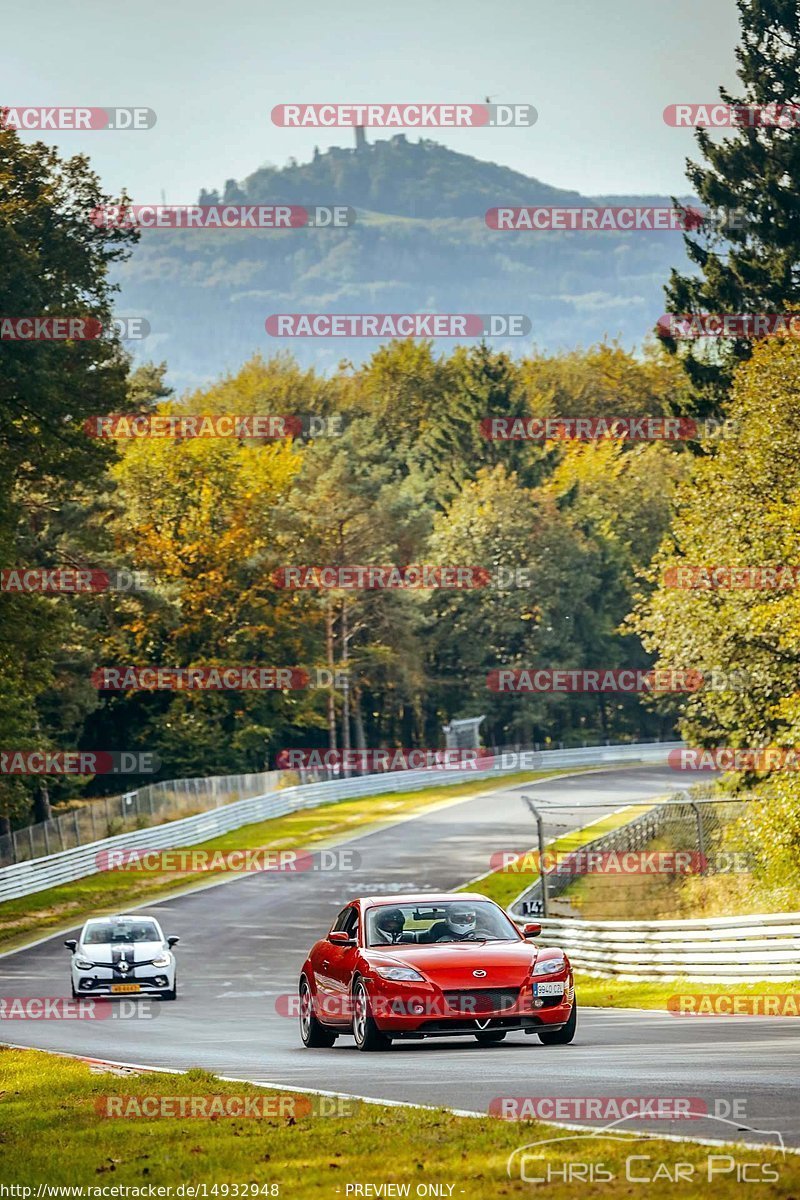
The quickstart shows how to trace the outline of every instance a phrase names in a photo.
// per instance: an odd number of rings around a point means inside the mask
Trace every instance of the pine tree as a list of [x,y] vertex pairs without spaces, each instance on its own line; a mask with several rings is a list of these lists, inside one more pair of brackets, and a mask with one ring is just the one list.
[[[668,312],[677,314],[782,312],[800,307],[800,144],[797,127],[761,124],[754,118],[754,123],[740,125],[733,136],[716,143],[706,129],[697,129],[695,137],[706,164],[687,161],[687,175],[702,204],[727,216],[723,229],[705,221],[700,232],[684,234],[689,259],[699,267],[701,273],[686,275],[674,270],[666,287]],[[800,5],[797,0],[737,0],[743,36],[736,54],[743,95],[736,97],[720,87],[723,103],[757,109],[767,105],[800,105]],[[749,340],[715,340],[711,348],[703,342],[680,343],[666,336],[665,345],[673,354],[679,351],[694,390],[692,416],[720,415],[736,363],[750,357],[752,346]]]

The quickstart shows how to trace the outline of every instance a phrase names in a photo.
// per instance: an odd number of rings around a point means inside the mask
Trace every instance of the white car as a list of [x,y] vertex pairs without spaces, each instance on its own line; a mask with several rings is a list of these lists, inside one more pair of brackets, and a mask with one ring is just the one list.
[[157,995],[166,1000],[174,1000],[176,996],[176,963],[172,948],[180,939],[175,936],[165,937],[157,921],[151,917],[130,914],[90,919],[86,922],[78,940],[66,939],[64,945],[72,951],[71,978],[73,997],[127,994]]

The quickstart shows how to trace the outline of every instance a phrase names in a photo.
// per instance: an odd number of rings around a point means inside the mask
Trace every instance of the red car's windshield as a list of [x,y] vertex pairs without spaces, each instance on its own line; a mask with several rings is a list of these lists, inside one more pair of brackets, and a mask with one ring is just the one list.
[[409,903],[380,905],[369,909],[366,915],[366,942],[369,947],[387,944],[432,944],[446,942],[520,940],[520,934],[513,924],[497,906],[487,901],[454,901],[441,904]]

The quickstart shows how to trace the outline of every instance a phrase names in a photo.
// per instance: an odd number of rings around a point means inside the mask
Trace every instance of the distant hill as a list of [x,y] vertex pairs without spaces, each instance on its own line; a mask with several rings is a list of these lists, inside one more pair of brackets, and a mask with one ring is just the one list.
[[533,177],[453,151],[429,140],[410,142],[402,134],[357,150],[333,148],[304,164],[261,167],[243,181],[201,193],[199,202],[345,204],[357,210],[357,223],[349,229],[147,231],[118,277],[123,288],[118,311],[148,317],[153,333],[137,350],[137,358],[167,359],[172,383],[180,388],[201,383],[239,365],[257,349],[266,354],[288,347],[304,363],[330,369],[342,358],[361,360],[378,345],[373,340],[276,339],[265,334],[264,319],[275,312],[403,312],[410,311],[527,313],[533,324],[531,338],[494,341],[518,354],[532,345],[552,351],[619,335],[626,347],[641,343],[663,310],[662,288],[671,266],[687,267],[680,233],[498,232],[485,227],[485,210],[496,205],[670,204],[666,196],[588,196],[550,186]]

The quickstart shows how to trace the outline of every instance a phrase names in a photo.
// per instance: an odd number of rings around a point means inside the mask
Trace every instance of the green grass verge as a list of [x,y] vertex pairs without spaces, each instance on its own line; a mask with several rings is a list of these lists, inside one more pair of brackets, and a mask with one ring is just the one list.
[[[2,1182],[20,1187],[142,1188],[205,1184],[207,1197],[273,1195],[299,1200],[309,1197],[347,1198],[347,1184],[406,1184],[410,1198],[419,1194],[418,1185],[438,1185],[455,1200],[483,1200],[488,1196],[531,1196],[531,1184],[507,1178],[505,1165],[512,1150],[540,1139],[565,1137],[567,1131],[538,1123],[455,1116],[446,1111],[349,1103],[350,1115],[236,1118],[107,1118],[96,1111],[104,1097],[285,1096],[247,1084],[224,1083],[205,1071],[195,1070],[183,1075],[93,1073],[87,1063],[42,1053],[0,1048],[0,1070],[3,1076]],[[602,1195],[613,1200],[640,1194],[652,1199],[699,1196],[707,1184],[710,1156],[726,1152],[685,1142],[633,1139],[629,1142],[576,1136],[543,1148],[547,1156],[535,1169],[561,1171],[570,1163],[600,1164],[616,1178],[602,1184]],[[800,1158],[771,1151],[727,1148],[733,1162],[756,1162],[777,1173],[779,1185],[759,1187],[759,1196],[800,1195]],[[715,1198],[725,1200],[740,1195],[734,1167],[726,1162],[726,1171],[713,1179]],[[546,1186],[550,1200],[573,1198],[582,1184],[560,1180]],[[626,1156],[647,1155],[630,1167],[634,1175],[661,1176],[642,1190],[626,1179]],[[693,1173],[690,1182],[672,1183],[663,1173],[673,1174],[680,1161]]]
[[670,997],[677,995],[697,995],[720,994],[742,996],[800,995],[800,979],[786,982],[772,981],[762,981],[750,983],[715,983],[684,979],[635,981],[612,978],[601,978],[581,972],[575,972],[575,983],[581,1006],[624,1007],[634,1007],[650,1009],[666,1009]]
[[[561,896],[581,918],[588,920],[614,920],[634,912],[640,920],[714,917],[797,910],[800,905],[800,892],[787,880],[778,893],[757,875],[749,872],[732,871],[716,874],[589,874],[575,880]],[[643,848],[645,852],[692,848],[688,846],[677,847],[665,836],[654,839]]]
[[[489,873],[465,885],[460,890],[479,891],[505,908],[528,887],[539,880],[539,870],[515,869],[513,863],[510,868]],[[627,823],[654,806],[649,802],[641,805],[631,805],[620,812],[614,813],[580,829],[572,831],[547,843],[547,852],[562,853],[573,851]]]
[[[458,784],[437,786],[411,792],[390,793],[327,804],[244,826],[219,837],[196,844],[192,849],[228,851],[266,847],[273,849],[311,849],[367,831],[442,802],[524,782],[564,774],[564,769],[550,771],[528,772]],[[210,879],[224,878],[227,873],[224,869],[196,873],[171,873],[139,867],[100,873],[3,903],[0,913],[0,949],[12,949],[36,935],[80,921],[91,915],[101,915],[208,883]],[[570,774],[582,769],[570,768]]]

